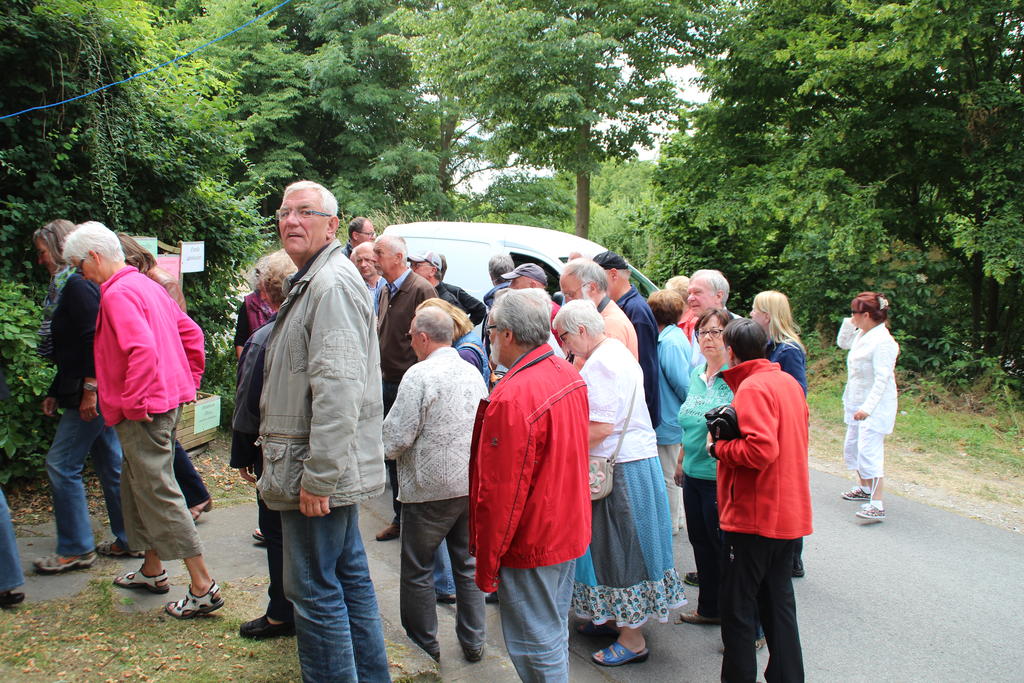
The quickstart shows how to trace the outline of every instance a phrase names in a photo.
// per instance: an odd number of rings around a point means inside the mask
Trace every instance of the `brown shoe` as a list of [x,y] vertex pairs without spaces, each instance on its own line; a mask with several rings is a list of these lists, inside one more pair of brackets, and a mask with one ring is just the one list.
[[399,538],[400,534],[400,528],[399,524],[393,522],[386,527],[379,533],[375,537],[377,541],[387,541]]
[[701,615],[695,611],[692,612],[683,613],[679,613],[677,623],[683,623],[705,625],[721,625],[721,618],[711,618]]

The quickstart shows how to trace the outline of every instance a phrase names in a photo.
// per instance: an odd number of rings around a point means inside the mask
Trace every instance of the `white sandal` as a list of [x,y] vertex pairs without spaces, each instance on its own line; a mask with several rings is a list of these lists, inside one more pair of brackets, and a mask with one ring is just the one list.
[[202,596],[195,596],[192,592],[190,586],[184,598],[175,602],[170,602],[165,605],[165,611],[170,615],[179,619],[186,619],[210,613],[223,606],[224,600],[220,597],[218,584],[214,581],[207,593]]
[[141,568],[139,570],[130,572],[116,577],[112,582],[117,586],[128,589],[144,589],[152,593],[163,594],[169,592],[168,578],[166,569],[162,570],[159,574],[151,577],[144,574]]

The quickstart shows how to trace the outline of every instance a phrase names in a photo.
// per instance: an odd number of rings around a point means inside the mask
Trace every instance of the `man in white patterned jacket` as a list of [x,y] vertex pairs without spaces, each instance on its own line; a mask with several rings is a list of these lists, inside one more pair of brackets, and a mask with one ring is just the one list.
[[485,635],[484,595],[475,584],[475,558],[469,555],[468,500],[470,450],[476,409],[488,393],[478,370],[461,358],[452,346],[454,326],[451,317],[440,308],[428,307],[418,311],[409,328],[411,344],[418,360],[403,376],[395,402],[383,425],[385,458],[396,460],[401,504],[401,572],[400,595],[401,621],[409,636],[437,661],[440,656],[432,574],[435,553],[442,540],[446,540],[456,586],[457,636],[467,661],[480,661]]

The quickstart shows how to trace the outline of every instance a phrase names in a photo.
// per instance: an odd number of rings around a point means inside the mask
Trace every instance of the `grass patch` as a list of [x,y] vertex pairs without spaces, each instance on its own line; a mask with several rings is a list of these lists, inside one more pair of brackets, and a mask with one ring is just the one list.
[[224,608],[210,616],[181,622],[156,609],[145,612],[122,611],[125,596],[108,581],[96,579],[75,599],[25,604],[21,609],[0,612],[0,632],[4,632],[4,645],[0,660],[0,676],[7,680],[43,680],[88,681],[112,679],[158,681],[291,681],[299,678],[294,639],[280,639],[263,642],[248,641],[237,636],[238,625],[262,608],[262,592],[237,582],[223,586],[229,598]]
[[[897,367],[897,380],[900,386],[899,409],[893,434],[887,441],[909,451],[927,454],[975,473],[1024,475],[1024,436],[1021,431],[1020,406],[1007,400],[964,394],[953,394],[938,390],[933,383],[913,377],[902,377]],[[843,425],[842,393],[846,374],[841,374],[831,358],[817,366],[809,375],[810,381],[808,403],[812,414],[825,421]]]
[[124,595],[107,580],[96,579],[75,599],[33,603],[0,613],[0,632],[4,633],[0,665],[0,678],[5,680],[90,681],[102,680],[187,681],[295,681],[300,679],[294,639],[278,639],[262,642],[248,641],[237,635],[238,625],[262,609],[262,581],[242,581],[223,585],[228,599],[224,608],[210,616],[180,622],[157,609],[144,612],[124,611]]

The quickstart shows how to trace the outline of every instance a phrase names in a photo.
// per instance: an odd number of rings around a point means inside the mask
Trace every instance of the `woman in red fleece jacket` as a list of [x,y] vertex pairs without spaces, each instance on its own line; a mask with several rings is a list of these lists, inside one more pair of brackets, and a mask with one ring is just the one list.
[[808,470],[808,408],[799,382],[764,357],[768,343],[767,333],[753,320],[737,319],[729,323],[724,332],[730,367],[721,374],[733,391],[740,438],[713,443],[708,451],[719,459],[718,472],[719,523],[724,533],[723,570],[720,604],[724,653],[722,681],[756,681],[755,629],[759,613],[770,653],[765,681],[803,681],[804,674],[792,583],[793,552],[796,540],[812,533]]

